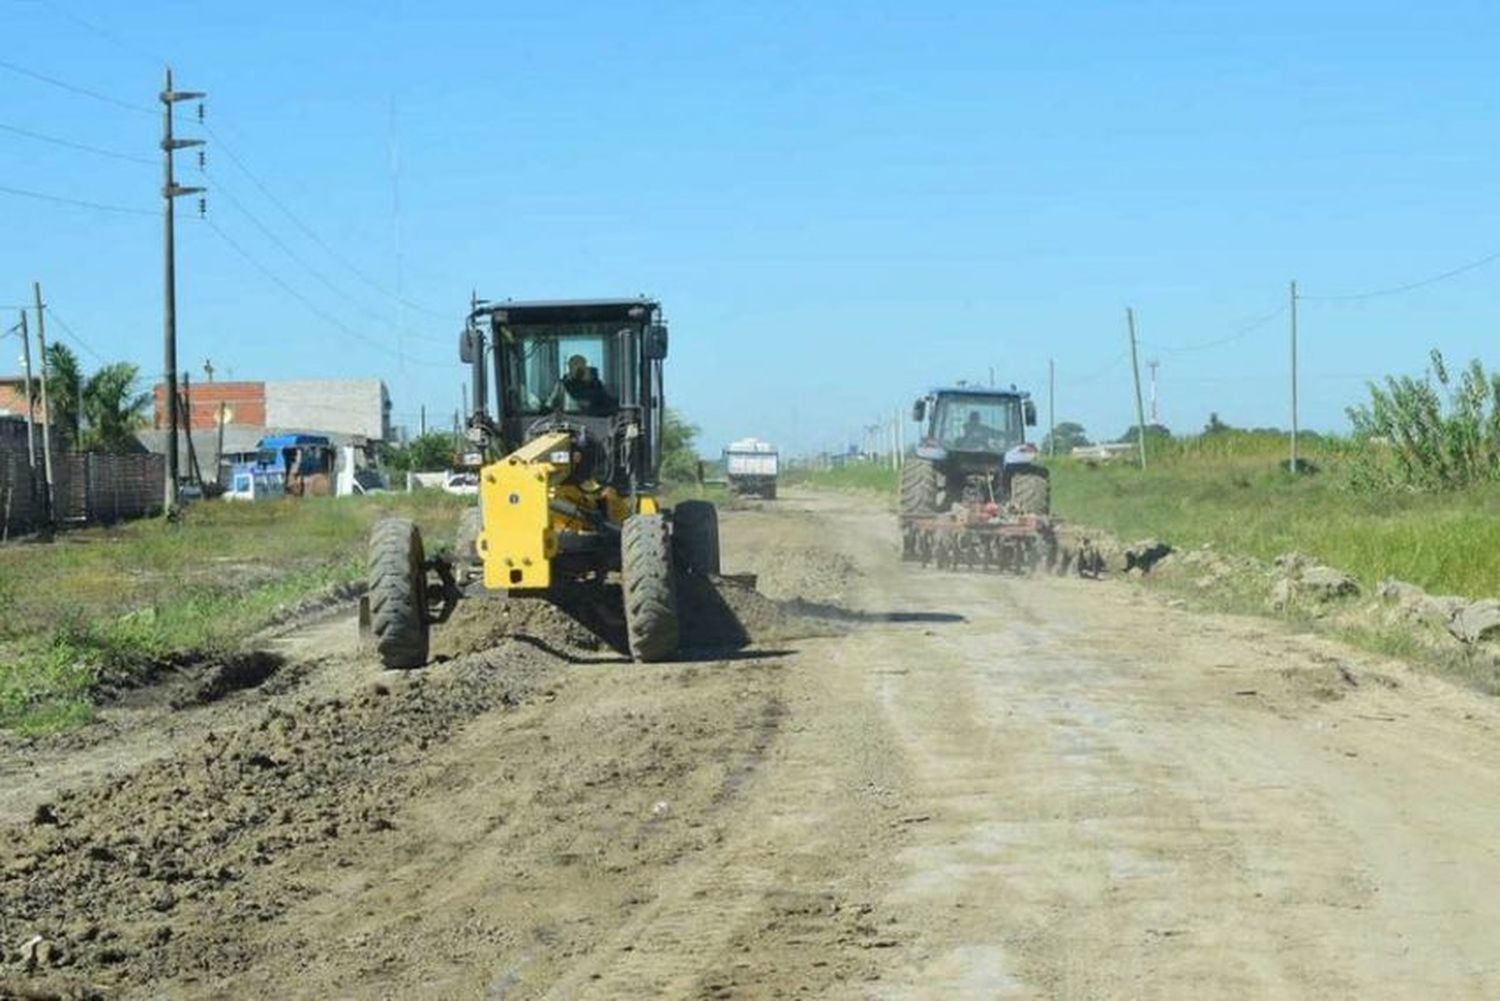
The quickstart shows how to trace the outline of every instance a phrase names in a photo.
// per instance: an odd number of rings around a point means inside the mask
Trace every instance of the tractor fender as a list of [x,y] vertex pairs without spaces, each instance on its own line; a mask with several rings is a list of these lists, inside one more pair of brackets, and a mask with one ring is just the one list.
[[938,463],[945,461],[948,456],[948,450],[939,445],[935,444],[921,443],[914,449],[914,453],[917,457],[931,462]]
[[1035,462],[1038,453],[1035,447],[1029,444],[1021,444],[1010,449],[1003,455],[1003,465],[1007,475],[1022,471],[1022,467],[1030,467],[1023,471],[1033,472],[1043,476],[1047,475],[1046,469]]

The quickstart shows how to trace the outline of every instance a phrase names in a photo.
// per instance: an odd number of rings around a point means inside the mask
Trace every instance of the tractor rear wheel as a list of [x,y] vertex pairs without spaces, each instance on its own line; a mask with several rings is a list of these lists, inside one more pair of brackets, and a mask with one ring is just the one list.
[[919,515],[936,513],[938,507],[939,475],[933,463],[928,460],[913,456],[907,459],[901,470],[900,479],[900,510],[903,515]]
[[391,669],[419,668],[427,662],[429,649],[429,631],[426,619],[426,561],[419,529],[409,518],[388,518],[377,522],[371,535],[368,585],[371,629],[382,665]]
[[1011,480],[1011,502],[1020,513],[1032,515],[1046,515],[1050,513],[1050,483],[1047,477],[1037,473],[1016,473]]
[[686,572],[701,575],[721,573],[720,545],[717,509],[712,503],[700,500],[682,501],[674,507],[672,520],[673,524],[672,546],[677,565]]
[[667,522],[664,516],[639,514],[626,518],[621,531],[621,574],[629,652],[635,660],[644,662],[665,661],[676,652],[679,636],[671,546]]

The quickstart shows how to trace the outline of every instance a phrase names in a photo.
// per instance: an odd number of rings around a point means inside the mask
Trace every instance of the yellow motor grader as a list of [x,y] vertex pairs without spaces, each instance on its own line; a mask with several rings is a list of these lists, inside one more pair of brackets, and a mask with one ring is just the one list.
[[[636,661],[669,660],[678,650],[677,574],[719,574],[718,514],[707,501],[686,501],[666,510],[657,499],[664,413],[663,374],[669,339],[658,302],[639,299],[473,302],[460,342],[460,358],[471,367],[474,407],[466,422],[472,448],[484,455],[477,506],[462,513],[454,552],[427,556],[419,530],[408,518],[384,518],[372,531],[368,588],[362,622],[386,668],[416,668],[428,662],[430,627],[445,621],[462,595],[478,591],[547,597],[574,585],[618,580],[629,652]],[[488,410],[492,374],[495,411]]]

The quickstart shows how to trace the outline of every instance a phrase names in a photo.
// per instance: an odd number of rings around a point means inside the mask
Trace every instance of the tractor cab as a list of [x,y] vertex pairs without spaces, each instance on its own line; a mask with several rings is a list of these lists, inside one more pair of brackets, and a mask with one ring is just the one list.
[[934,389],[915,401],[911,418],[923,426],[913,459],[903,471],[903,511],[913,514],[946,509],[954,503],[991,503],[1013,506],[1027,514],[1047,513],[1051,508],[1046,470],[1037,464],[1037,448],[1026,441],[1026,429],[1036,424],[1036,406],[1029,393],[1015,388],[998,389],[960,385]]
[[918,450],[968,453],[1003,454],[1025,443],[1025,428],[1036,424],[1035,403],[1021,390],[935,389],[913,405],[913,419],[925,425]]

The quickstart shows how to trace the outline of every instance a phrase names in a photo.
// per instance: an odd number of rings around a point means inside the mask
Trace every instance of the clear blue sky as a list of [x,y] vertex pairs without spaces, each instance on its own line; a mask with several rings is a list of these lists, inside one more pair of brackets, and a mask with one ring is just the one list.
[[[183,88],[209,90],[208,124],[318,240],[310,239],[215,145],[208,146],[209,220],[323,314],[264,277],[183,205],[179,244],[181,360],[197,374],[211,356],[221,378],[383,376],[391,386],[398,418],[414,423],[418,405],[452,413],[463,377],[454,345],[468,296],[567,297],[646,292],[663,299],[673,328],[669,399],[704,430],[705,451],[749,433],[801,450],[837,446],[932,383],[997,376],[1044,394],[1048,357],[1057,360],[1059,416],[1111,437],[1133,422],[1123,314],[1137,308],[1145,361],[1159,358],[1163,420],[1180,431],[1199,428],[1212,410],[1234,425],[1287,423],[1285,315],[1231,342],[1190,352],[1169,350],[1223,339],[1283,304],[1292,277],[1310,295],[1356,292],[1414,281],[1500,250],[1500,9],[1489,3],[647,3],[200,3],[0,0],[9,44],[0,59],[150,109],[168,57]],[[39,277],[62,319],[97,355],[160,371],[160,221],[0,195],[0,305],[21,302]],[[1423,369],[1428,347],[1497,364],[1500,262],[1406,294],[1342,303],[1308,301],[1302,309],[1304,424],[1339,430],[1366,377]],[[0,67],[0,124],[143,157],[147,163],[110,159],[0,130],[0,185],[154,211],[159,118],[90,99]],[[193,153],[179,155],[183,183],[200,183]],[[186,106],[179,133],[199,136]]]

